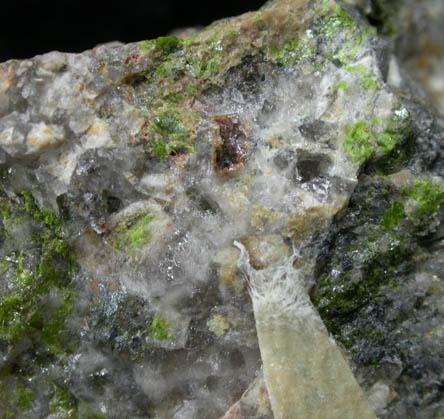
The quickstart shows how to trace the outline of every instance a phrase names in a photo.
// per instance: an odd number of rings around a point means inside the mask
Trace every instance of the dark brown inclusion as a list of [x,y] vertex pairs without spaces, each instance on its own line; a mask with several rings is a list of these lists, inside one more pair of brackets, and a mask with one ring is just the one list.
[[249,146],[245,132],[241,127],[239,119],[237,115],[232,114],[230,115],[224,115],[213,117],[214,122],[218,124],[219,130],[220,142],[216,145],[213,157],[214,171],[220,175],[227,175],[237,170],[247,159],[247,155]]

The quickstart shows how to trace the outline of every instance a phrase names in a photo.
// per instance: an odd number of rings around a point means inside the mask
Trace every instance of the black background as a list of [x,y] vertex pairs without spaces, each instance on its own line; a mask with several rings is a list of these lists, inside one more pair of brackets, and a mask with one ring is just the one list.
[[226,0],[181,0],[131,0],[115,2],[62,0],[58,1],[46,0],[27,1],[0,0],[0,62],[13,58],[27,58],[54,50],[66,52],[80,52],[102,43],[118,40],[126,43],[154,38],[165,35],[175,28],[209,24],[215,20],[240,14],[249,11],[256,10],[264,4],[266,0],[240,0],[236,1]]

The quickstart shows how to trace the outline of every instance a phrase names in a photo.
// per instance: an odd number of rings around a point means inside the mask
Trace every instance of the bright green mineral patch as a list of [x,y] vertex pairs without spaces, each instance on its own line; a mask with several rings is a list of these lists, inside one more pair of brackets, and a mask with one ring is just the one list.
[[171,323],[167,320],[161,317],[154,317],[149,329],[150,333],[150,337],[154,340],[161,341],[167,340],[171,338],[170,327],[171,329]]
[[392,172],[400,166],[405,165],[412,156],[415,136],[415,131],[411,124],[410,117],[407,111],[403,110],[397,110],[388,121],[378,120],[373,120],[370,124],[364,121],[359,121],[353,127],[348,126],[346,130],[346,137],[343,144],[345,150],[355,164],[366,162],[373,158],[376,168],[383,174],[387,174]]
[[276,45],[269,49],[269,53],[277,63],[286,66],[292,66],[306,60],[314,59],[316,52],[316,43],[314,38],[305,36],[301,37],[297,35],[284,41],[284,45],[280,47]]
[[126,249],[130,251],[130,253],[135,251],[144,245],[148,244],[152,240],[151,223],[155,217],[153,214],[140,211],[139,212],[121,220],[115,229],[116,237],[115,243],[119,249]]
[[116,257],[133,262],[144,260],[154,256],[157,243],[165,237],[171,226],[170,219],[160,206],[153,202],[144,201],[135,203],[124,211],[117,214],[112,219],[109,224],[109,233],[107,236],[107,242],[111,249],[117,252]]
[[151,155],[159,158],[164,159],[171,155],[176,155],[182,153],[193,153],[195,150],[195,127],[200,117],[195,113],[190,111],[178,111],[171,109],[160,112],[156,115],[150,125],[144,129],[144,135],[148,140],[145,146],[147,152]]
[[163,96],[169,92],[181,90],[189,97],[189,91],[185,92],[184,85],[198,86],[217,75],[220,70],[224,60],[225,47],[227,47],[232,43],[234,30],[226,30],[222,25],[214,29],[214,36],[203,40],[195,36],[184,40],[173,37],[163,37],[150,41],[143,41],[138,44],[142,53],[150,56],[153,60],[153,66],[141,75],[142,79],[158,84],[160,88],[156,94]]
[[8,348],[8,354],[16,351],[15,360],[20,367],[19,372],[11,374],[10,369],[12,364],[0,370],[0,407],[6,418],[23,417],[31,417],[25,415],[33,406],[36,394],[29,376],[22,376],[22,371],[32,371],[32,366],[28,362],[28,355],[21,359],[21,350],[32,350],[43,368],[48,358],[70,352],[73,343],[70,332],[65,327],[66,320],[72,315],[74,295],[70,288],[70,283],[77,266],[70,247],[64,239],[61,221],[54,212],[37,204],[32,194],[27,191],[11,198],[1,193],[0,198],[0,222],[3,226],[6,238],[1,249],[3,262],[1,271],[0,308],[0,342],[3,348]]
[[157,38],[154,42],[156,49],[167,55],[172,53],[179,49],[181,45],[181,40],[178,38],[173,36],[170,36],[166,37],[161,37]]
[[362,121],[358,122],[352,127],[347,127],[347,134],[344,143],[344,147],[354,163],[358,163],[366,161],[373,155],[375,146],[374,144],[377,138],[375,133],[370,130],[366,122]]
[[442,184],[429,178],[430,179],[425,178],[416,182],[412,188],[405,188],[403,191],[403,195],[407,200],[405,207],[406,214],[413,223],[418,226],[429,221],[430,217],[435,216],[441,205],[444,204],[444,189]]
[[316,9],[318,17],[315,21],[314,30],[322,37],[323,41],[320,47],[329,59],[333,61],[337,61],[343,64],[347,64],[356,59],[362,49],[368,36],[368,33],[362,33],[353,20],[345,10],[335,2],[325,1],[321,1]]
[[153,220],[154,216],[150,215],[145,215],[138,219],[135,224],[130,227],[128,231],[128,238],[134,245],[138,246],[149,241],[150,235],[148,227],[151,221]]
[[322,18],[324,23],[322,27],[321,32],[324,36],[330,39],[334,37],[339,32],[346,30],[353,30],[355,27],[354,21],[351,18],[341,7],[334,3],[329,1],[322,1],[318,9],[318,13]]
[[65,320],[70,315],[72,308],[72,293],[68,288],[72,275],[76,269],[76,264],[71,255],[70,246],[64,241],[60,220],[52,211],[39,207],[30,193],[25,192],[14,201],[6,197],[0,197],[0,211],[7,235],[13,248],[14,241],[21,249],[18,253],[14,248],[6,249],[5,259],[10,262],[8,269],[2,274],[9,286],[3,288],[0,304],[0,338],[12,345],[25,337],[38,341],[43,341],[51,351],[59,352],[63,346],[60,338]]
[[139,43],[139,47],[143,53],[149,53],[153,52],[157,55],[161,55],[166,56],[174,52],[180,48],[182,42],[179,38],[172,36],[166,37],[160,37],[154,40],[142,41]]
[[[363,45],[363,36],[349,15],[340,7],[334,3],[328,3],[324,2],[317,9],[317,13],[318,17],[315,19],[311,28],[302,33],[294,35],[271,45],[267,50],[267,54],[271,59],[279,64],[286,66],[292,66],[306,62],[322,59],[320,52],[323,51],[327,59],[335,61],[339,60],[343,64],[347,63],[356,58]],[[318,36],[323,39],[322,45],[318,45]],[[322,64],[319,62],[316,68],[322,68]]]
[[220,69],[222,62],[224,50],[222,40],[218,39],[208,39],[203,45],[205,46],[202,52],[197,54],[196,58],[188,63],[187,69],[194,78],[199,79],[209,79],[215,75]]
[[424,178],[416,181],[411,187],[404,187],[398,199],[393,204],[382,216],[382,225],[387,230],[393,230],[399,227],[404,223],[416,228],[421,228],[427,225],[432,217],[436,216],[439,209],[444,203],[444,189],[441,183],[430,178]]

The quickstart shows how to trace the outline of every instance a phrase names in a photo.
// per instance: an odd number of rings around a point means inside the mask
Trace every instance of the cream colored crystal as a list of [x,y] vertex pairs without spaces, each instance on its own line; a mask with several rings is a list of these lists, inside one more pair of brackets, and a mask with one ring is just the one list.
[[294,257],[284,264],[271,265],[262,271],[254,270],[250,265],[248,253],[241,243],[234,243],[241,251],[239,266],[247,275],[252,299],[260,350],[263,363],[265,381],[275,419],[358,419],[376,418],[367,401],[348,364],[334,341],[329,335],[323,323],[310,301],[303,282],[298,274],[300,272],[293,268]]

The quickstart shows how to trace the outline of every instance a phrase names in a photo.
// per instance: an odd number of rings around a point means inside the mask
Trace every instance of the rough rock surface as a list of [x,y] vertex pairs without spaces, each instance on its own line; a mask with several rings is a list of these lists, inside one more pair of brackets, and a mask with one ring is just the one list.
[[389,42],[388,49],[395,54],[391,57],[391,72],[389,80],[393,86],[402,90],[405,95],[413,91],[412,97],[423,100],[428,108],[431,104],[442,118],[444,111],[444,39],[442,34],[444,22],[444,3],[440,0],[394,0],[390,1],[380,0],[344,0],[345,3],[356,8],[361,14],[366,15],[368,19],[377,29],[379,35]]
[[[441,85],[420,73],[409,76],[408,71],[420,64],[418,58],[405,58],[407,30],[401,28],[394,38],[386,28],[398,13],[413,16],[409,22],[424,22],[407,0],[396,2],[395,9],[376,8],[377,1],[277,0],[252,13],[219,22],[188,38],[166,37],[127,45],[103,46],[78,55],[55,52],[22,61],[8,61],[0,66],[0,411],[4,418],[205,418],[272,417],[260,375],[261,361],[249,289],[238,264],[240,253],[233,243],[238,240],[248,251],[252,267],[259,272],[292,261],[329,332],[341,348],[378,418],[443,418],[444,292],[444,193],[443,174],[444,122],[427,102],[431,94],[438,109]],[[429,0],[425,10],[442,10],[441,2]],[[254,381],[244,398],[232,407]]]

